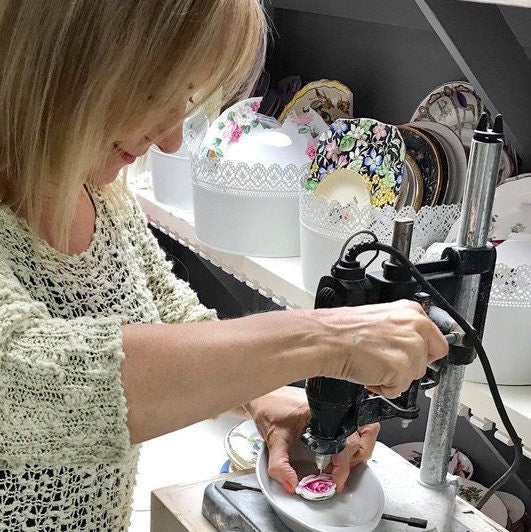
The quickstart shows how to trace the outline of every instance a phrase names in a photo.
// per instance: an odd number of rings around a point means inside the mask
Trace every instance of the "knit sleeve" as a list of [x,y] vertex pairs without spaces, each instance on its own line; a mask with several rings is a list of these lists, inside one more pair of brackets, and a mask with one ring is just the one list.
[[78,464],[110,463],[121,458],[131,449],[126,421],[127,408],[120,377],[120,366],[123,356],[120,318],[81,318],[68,320],[52,318],[45,305],[32,299],[13,274],[8,262],[0,257],[0,467],[16,468],[25,464],[45,464],[50,467]]
[[172,271],[172,264],[167,260],[163,251],[147,225],[147,220],[135,198],[131,197],[133,208],[133,216],[140,245],[149,287],[153,294],[158,311],[163,323],[178,323],[211,320],[218,318],[214,309],[209,309],[200,303],[195,292],[188,283],[176,277]]

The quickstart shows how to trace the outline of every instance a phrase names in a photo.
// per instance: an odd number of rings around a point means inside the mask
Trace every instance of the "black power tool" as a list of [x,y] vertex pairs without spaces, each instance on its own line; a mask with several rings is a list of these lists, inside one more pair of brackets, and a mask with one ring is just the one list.
[[[306,383],[306,392],[311,413],[311,421],[301,439],[316,455],[316,465],[321,471],[328,465],[331,455],[344,450],[346,438],[360,427],[374,422],[397,417],[403,419],[405,425],[420,414],[416,402],[419,389],[427,389],[437,385],[439,381],[439,371],[442,364],[470,364],[476,356],[469,339],[446,312],[432,304],[430,296],[413,276],[406,260],[410,249],[413,223],[411,219],[395,220],[393,246],[387,246],[377,241],[376,236],[369,232],[358,233],[371,236],[372,240],[356,244],[345,252],[352,237],[345,244],[338,260],[331,269],[331,275],[322,277],[318,286],[314,308],[326,308],[390,302],[401,299],[417,300],[444,334],[451,346],[448,357],[429,367],[424,378],[413,382],[396,400],[370,394],[362,385],[343,380],[325,377],[309,378]],[[481,277],[473,326],[480,338],[483,330],[495,263],[495,249],[491,246],[481,248],[447,248],[440,260],[416,265],[422,277],[440,292],[448,302],[452,304],[463,276],[476,275]],[[361,254],[370,251],[383,251],[391,254],[391,259],[384,262],[382,272],[368,273],[358,260]]]

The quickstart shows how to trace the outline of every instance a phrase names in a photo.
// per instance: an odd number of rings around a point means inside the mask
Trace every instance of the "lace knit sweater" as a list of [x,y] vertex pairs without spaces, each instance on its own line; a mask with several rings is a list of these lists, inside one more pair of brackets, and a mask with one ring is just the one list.
[[181,322],[213,319],[216,313],[200,305],[195,294],[186,283],[174,277],[135,200],[129,194],[120,206],[109,198],[104,190],[90,188],[97,214],[95,233],[89,248],[77,256],[60,254],[41,239],[32,247],[28,225],[0,205],[0,530],[14,532],[21,530],[48,531],[126,531],[128,526],[139,446],[130,444],[126,420],[127,408],[120,379],[120,365],[123,358],[120,324],[135,322]]

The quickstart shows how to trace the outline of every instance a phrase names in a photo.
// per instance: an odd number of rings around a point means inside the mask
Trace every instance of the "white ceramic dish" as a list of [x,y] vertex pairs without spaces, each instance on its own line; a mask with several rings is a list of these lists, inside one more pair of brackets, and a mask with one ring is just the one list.
[[155,145],[151,146],[148,156],[154,198],[161,203],[184,210],[193,210],[193,197],[191,177],[191,154],[186,143],[190,136],[202,138],[208,129],[208,119],[203,110],[201,109],[185,120],[183,127],[183,145],[176,153],[164,153]]
[[[329,499],[321,501],[308,501],[294,494],[290,494],[277,482],[268,476],[268,453],[265,445],[258,457],[256,473],[262,492],[274,510],[287,527],[294,532],[372,532],[380,521],[384,506],[384,493],[376,476],[367,465],[360,465],[353,469],[347,482],[344,493],[335,495]],[[300,478],[317,472],[313,454],[299,440],[291,451],[291,462]]]
[[149,151],[149,163],[151,170],[151,177],[154,197],[158,202],[185,210],[193,210],[193,198],[191,176],[191,163],[189,151],[184,147],[177,152],[169,154],[162,152],[157,146],[152,146]]
[[[473,465],[469,458],[463,453],[454,448],[453,447],[448,467],[448,472],[455,475],[468,479],[472,476],[474,470]],[[410,442],[393,446],[392,449],[415,466],[419,467],[421,462],[423,449],[423,442]]]
[[[507,527],[508,517],[508,513],[507,509],[499,497],[495,494],[493,494],[482,508],[482,512],[503,527]],[[459,492],[459,496],[468,502],[475,506],[486,492],[487,488],[476,482],[465,479]]]

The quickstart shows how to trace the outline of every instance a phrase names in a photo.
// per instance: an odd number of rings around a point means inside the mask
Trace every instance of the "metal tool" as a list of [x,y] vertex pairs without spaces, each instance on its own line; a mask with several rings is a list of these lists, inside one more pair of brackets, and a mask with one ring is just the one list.
[[[430,297],[396,256],[385,262],[382,272],[368,274],[357,258],[363,253],[384,248],[373,242],[362,242],[345,251],[331,269],[331,275],[322,277],[318,286],[315,304],[316,308],[351,306],[394,301],[405,298],[419,301],[444,334],[451,345],[448,357],[428,368],[425,378],[413,382],[408,390],[392,400],[379,396],[371,396],[363,386],[346,381],[324,377],[307,379],[306,390],[312,418],[301,440],[316,454],[316,465],[321,471],[329,463],[331,454],[340,452],[345,446],[346,438],[363,425],[396,417],[408,421],[418,417],[419,411],[416,401],[419,389],[436,388],[430,411],[420,476],[423,483],[432,486],[446,484],[448,463],[459,404],[459,394],[466,364],[473,362],[475,354],[465,334],[445,312],[432,305]],[[503,138],[501,115],[497,117],[492,131],[487,126],[487,115],[482,115],[474,134],[467,173],[458,245],[446,250],[441,260],[417,265],[418,270],[473,327],[480,337],[483,330],[495,263],[495,249],[486,244]],[[395,221],[393,247],[407,257],[411,245],[413,221],[404,219]]]
[[381,519],[396,522],[402,523],[412,527],[426,529],[428,525],[428,521],[423,519],[415,518],[412,517],[406,518],[398,516],[386,514],[382,514]]

